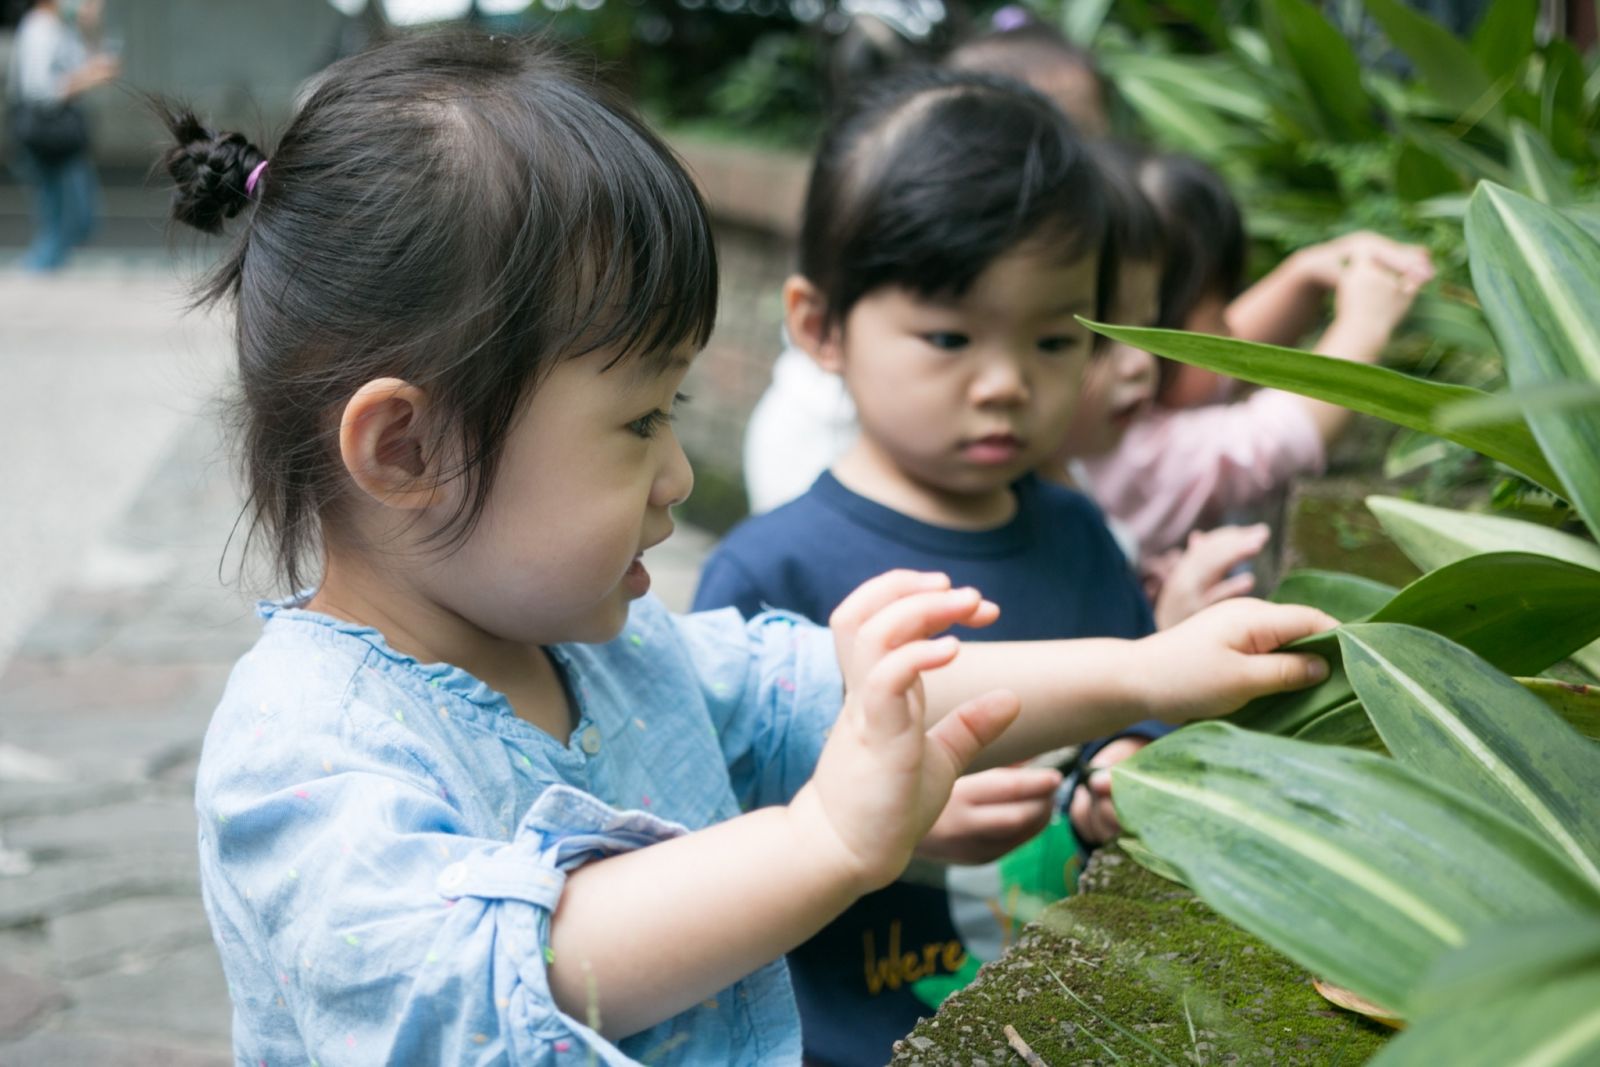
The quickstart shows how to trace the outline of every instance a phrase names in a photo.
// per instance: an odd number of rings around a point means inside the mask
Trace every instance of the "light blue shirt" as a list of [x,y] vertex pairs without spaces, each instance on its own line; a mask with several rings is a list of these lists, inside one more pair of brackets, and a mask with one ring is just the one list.
[[[197,783],[202,890],[234,1004],[234,1050],[239,1064],[627,1064],[787,1064],[800,1060],[799,1023],[786,971],[778,960],[693,1009],[614,1045],[554,1005],[547,978],[549,923],[568,871],[588,861],[640,847],[735,816],[743,809],[785,802],[809,779],[840,703],[842,685],[829,632],[779,612],[744,622],[734,610],[674,617],[652,598],[635,603],[623,636],[606,645],[551,648],[579,719],[564,746],[515,715],[503,697],[457,667],[419,663],[389,647],[377,631],[292,607],[263,604],[263,636],[235,667],[206,737]],[[639,944],[638,967],[653,969],[659,946]]]

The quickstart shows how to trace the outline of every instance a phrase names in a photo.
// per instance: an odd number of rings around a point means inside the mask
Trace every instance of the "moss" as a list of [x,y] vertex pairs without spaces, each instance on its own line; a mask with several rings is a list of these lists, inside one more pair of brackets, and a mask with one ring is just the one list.
[[1009,1023],[1047,1064],[1129,1063],[1334,1065],[1363,1063],[1378,1050],[1389,1031],[1331,1007],[1316,993],[1306,972],[1217,915],[1182,888],[1153,876],[1114,849],[1099,853],[1083,879],[1083,892],[1048,909],[1002,959],[984,966],[974,984],[949,999],[933,1019],[925,1020],[897,1046],[893,1064],[1015,1065],[1021,1061],[1008,1046],[1002,1028]]

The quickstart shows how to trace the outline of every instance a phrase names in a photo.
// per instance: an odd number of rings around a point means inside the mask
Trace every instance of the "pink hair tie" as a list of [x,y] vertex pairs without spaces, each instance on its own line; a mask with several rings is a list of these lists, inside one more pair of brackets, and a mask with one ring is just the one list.
[[248,176],[245,185],[247,197],[253,197],[257,183],[268,164],[268,160],[263,160],[254,167]]

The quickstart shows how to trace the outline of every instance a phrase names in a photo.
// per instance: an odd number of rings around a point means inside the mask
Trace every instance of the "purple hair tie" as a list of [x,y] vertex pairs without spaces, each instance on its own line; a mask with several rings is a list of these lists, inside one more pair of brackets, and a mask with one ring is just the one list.
[[1006,5],[995,11],[991,19],[991,24],[994,30],[1002,33],[1013,31],[1029,24],[1032,20],[1028,10],[1018,5]]
[[248,176],[245,185],[247,197],[253,197],[257,183],[268,164],[268,160],[263,160],[254,167]]

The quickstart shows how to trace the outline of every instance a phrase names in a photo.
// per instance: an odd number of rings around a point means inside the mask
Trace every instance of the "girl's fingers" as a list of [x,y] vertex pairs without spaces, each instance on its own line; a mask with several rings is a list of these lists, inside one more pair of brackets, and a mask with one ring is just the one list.
[[955,624],[962,623],[984,611],[981,595],[974,588],[965,588],[938,592],[914,593],[887,605],[859,628],[853,653],[860,663],[869,663],[910,642],[929,637]]
[[947,665],[959,651],[959,640],[953,636],[935,640],[914,642],[895,649],[877,661],[868,672],[860,694],[864,733],[868,740],[883,743],[890,742],[909,730],[921,731],[922,723],[913,720],[918,716],[907,696],[923,672]]
[[[1339,621],[1317,609],[1305,605],[1275,604],[1258,601],[1240,601],[1231,614],[1238,622],[1226,639],[1228,645],[1239,651],[1250,653],[1266,653],[1292,641],[1336,628]],[[1230,608],[1218,607],[1217,612],[1228,612]]]
[[880,575],[862,584],[841,602],[830,616],[829,627],[836,630],[857,629],[893,602],[916,593],[949,589],[951,584],[949,577],[941,573],[897,569]]
[[1244,663],[1243,678],[1246,688],[1246,699],[1287,691],[1301,689],[1325,680],[1329,672],[1328,664],[1322,657],[1304,653],[1275,653],[1250,656]]
[[1016,694],[1008,690],[995,690],[966,701],[937,722],[926,734],[936,749],[945,753],[949,761],[949,773],[951,781],[973,760],[982,749],[996,740],[1015,719],[1020,709],[1020,701]]
[[968,811],[966,820],[968,833],[973,837],[989,840],[998,839],[1017,839],[1018,844],[1031,837],[1048,824],[1056,807],[1052,797],[998,804],[987,804]]

